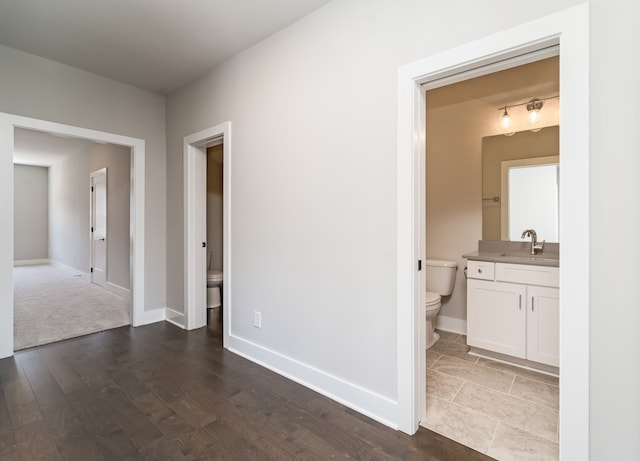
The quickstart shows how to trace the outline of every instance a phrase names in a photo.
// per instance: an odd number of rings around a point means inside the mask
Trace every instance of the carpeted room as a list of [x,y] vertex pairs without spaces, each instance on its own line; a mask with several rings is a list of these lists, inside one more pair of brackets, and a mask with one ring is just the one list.
[[[129,280],[130,255],[129,230],[130,172],[130,149],[119,146],[56,136],[47,133],[19,128],[16,132],[14,151],[14,349],[18,350],[129,324],[131,316]],[[103,172],[104,188],[104,236],[91,232],[96,201],[90,187],[91,175],[97,171]],[[104,266],[103,277],[92,283],[94,266]],[[102,254],[96,250],[96,244],[102,245]]]

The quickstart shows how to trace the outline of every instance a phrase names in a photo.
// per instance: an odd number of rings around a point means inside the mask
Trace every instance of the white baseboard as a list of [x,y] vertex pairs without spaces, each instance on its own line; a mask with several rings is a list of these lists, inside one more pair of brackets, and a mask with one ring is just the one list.
[[397,430],[398,402],[394,400],[371,391],[360,386],[301,362],[233,335],[229,335],[229,340],[225,347],[231,351],[317,392],[377,421],[385,425]]
[[456,318],[439,315],[436,318],[436,328],[441,330],[459,334],[467,335],[467,324],[466,320],[458,319]]
[[179,327],[179,328],[186,329],[186,319],[184,313],[181,313],[169,308],[165,308],[165,320]]
[[140,326],[159,322],[165,320],[165,308],[155,308],[157,309],[147,310],[142,312],[141,317],[138,322],[136,326]]
[[82,274],[83,276],[90,277],[90,274],[85,272],[81,270],[63,263],[53,260],[48,260],[48,263],[56,267],[70,271],[74,271],[73,272]]
[[118,285],[114,284],[110,282],[107,282],[103,288],[123,298],[128,300],[131,299],[131,291]]
[[40,259],[18,260],[14,260],[14,266],[40,265],[46,264],[50,263],[49,259],[44,258],[46,259]]

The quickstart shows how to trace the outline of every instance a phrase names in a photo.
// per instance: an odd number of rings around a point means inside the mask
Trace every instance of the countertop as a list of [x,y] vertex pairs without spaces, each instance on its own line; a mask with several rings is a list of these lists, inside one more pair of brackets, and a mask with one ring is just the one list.
[[559,244],[555,243],[546,243],[542,254],[533,255],[529,255],[530,243],[526,242],[492,241],[482,240],[479,241],[478,250],[462,255],[466,260],[472,260],[516,264],[521,264],[542,266],[559,267]]

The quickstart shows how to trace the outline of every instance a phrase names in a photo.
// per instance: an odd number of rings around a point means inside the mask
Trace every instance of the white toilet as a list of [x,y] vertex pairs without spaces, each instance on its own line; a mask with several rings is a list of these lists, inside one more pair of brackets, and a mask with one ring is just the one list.
[[216,308],[221,306],[220,286],[223,280],[223,272],[212,270],[211,267],[212,254],[209,250],[207,253],[207,308]]
[[426,259],[426,295],[425,299],[426,317],[426,348],[429,349],[439,340],[439,336],[435,331],[435,320],[441,306],[441,296],[447,296],[451,294],[453,289],[457,268],[457,262],[448,260]]

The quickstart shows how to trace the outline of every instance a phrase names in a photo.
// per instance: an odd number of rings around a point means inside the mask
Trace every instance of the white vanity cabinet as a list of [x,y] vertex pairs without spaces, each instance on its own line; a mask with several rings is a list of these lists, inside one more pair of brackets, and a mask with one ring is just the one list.
[[467,341],[470,346],[556,367],[559,366],[559,310],[558,267],[553,267],[519,264],[511,264],[469,260],[468,265],[467,298]]

